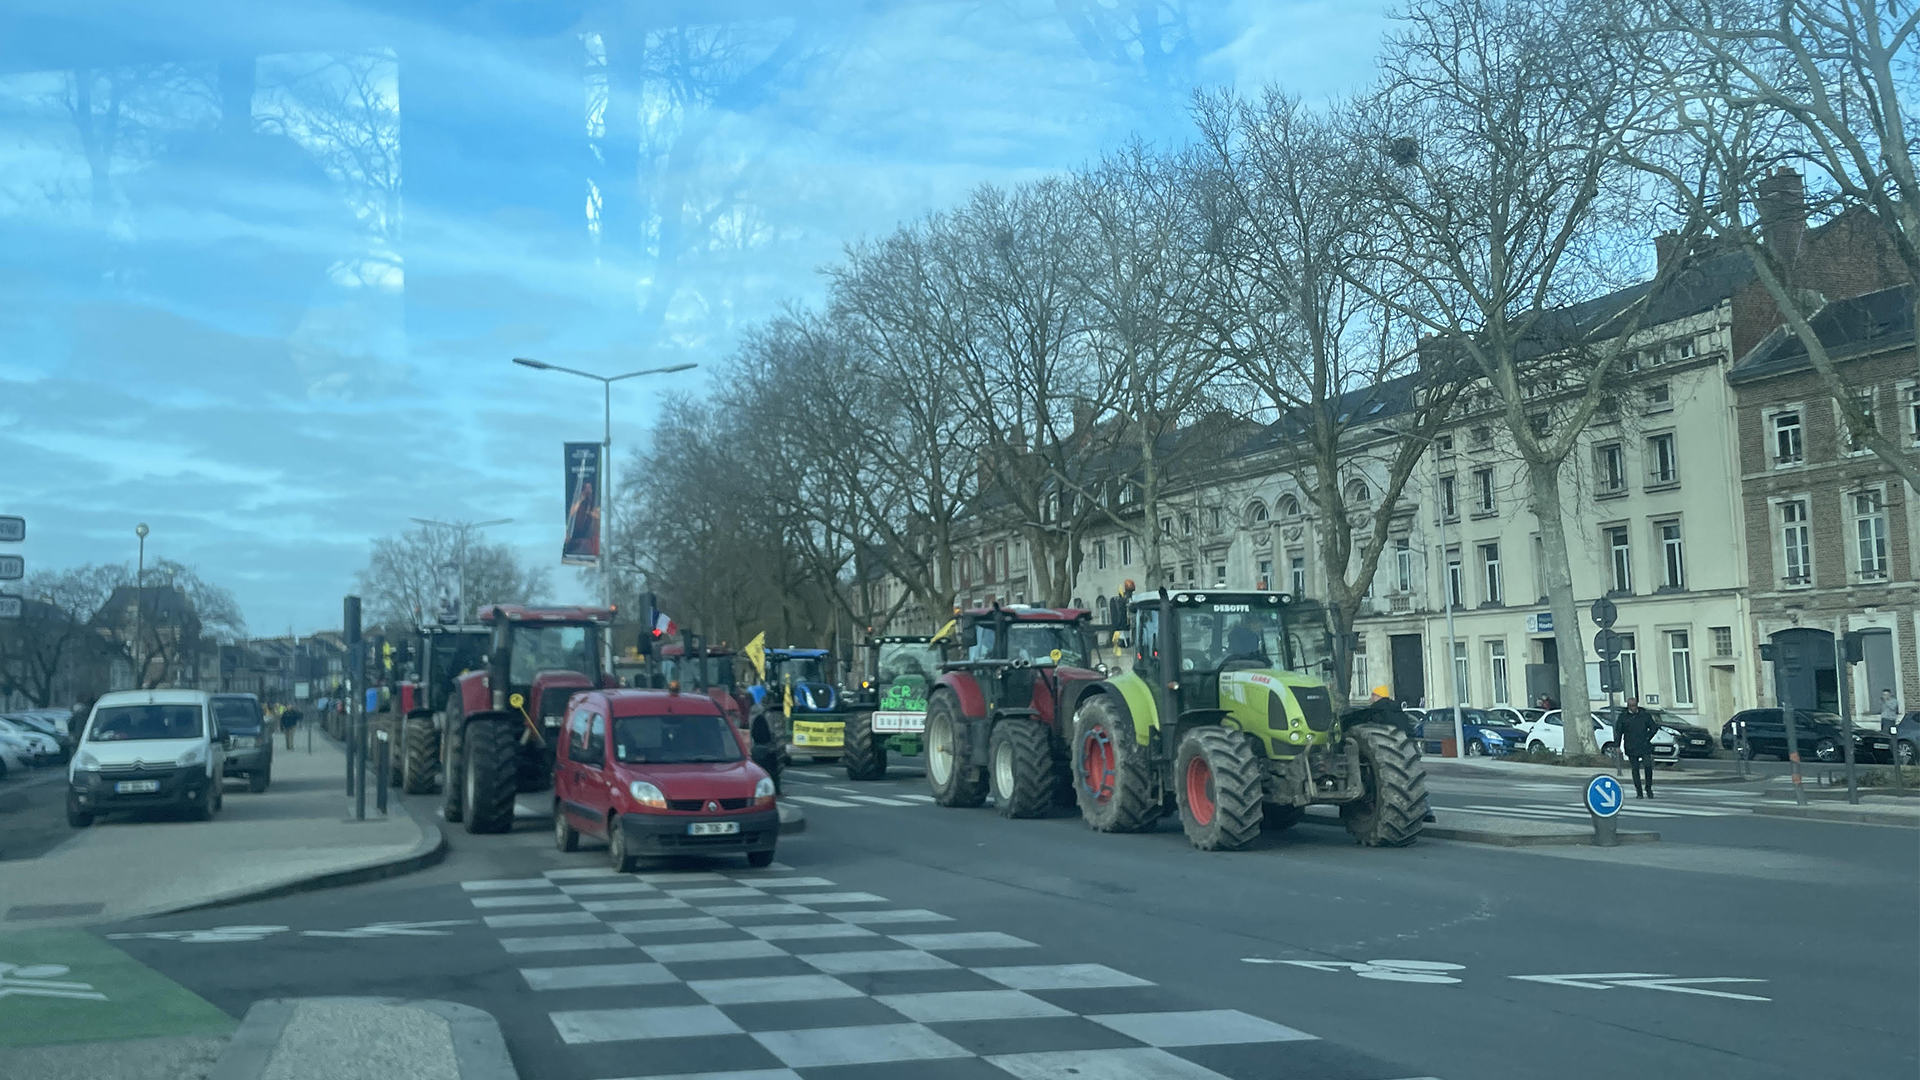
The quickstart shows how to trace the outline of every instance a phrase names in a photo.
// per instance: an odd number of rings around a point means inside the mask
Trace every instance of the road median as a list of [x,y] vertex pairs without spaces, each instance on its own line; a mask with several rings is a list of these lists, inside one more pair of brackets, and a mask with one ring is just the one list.
[[[1459,841],[1507,847],[1592,845],[1593,832],[1590,827],[1571,822],[1519,819],[1501,815],[1446,809],[1435,809],[1435,821],[1426,825],[1421,834],[1422,838]],[[1306,823],[1336,826],[1341,824],[1337,807],[1311,806],[1302,820]],[[1620,831],[1617,838],[1621,844],[1658,842],[1661,834],[1648,831]]]

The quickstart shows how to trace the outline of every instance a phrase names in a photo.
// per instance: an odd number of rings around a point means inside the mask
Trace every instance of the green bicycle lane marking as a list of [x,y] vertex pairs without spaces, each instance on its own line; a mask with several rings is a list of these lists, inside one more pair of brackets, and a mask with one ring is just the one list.
[[81,930],[47,930],[0,934],[0,1046],[25,1046],[185,1035],[226,1035],[238,1025],[227,1014],[184,987],[91,934]]

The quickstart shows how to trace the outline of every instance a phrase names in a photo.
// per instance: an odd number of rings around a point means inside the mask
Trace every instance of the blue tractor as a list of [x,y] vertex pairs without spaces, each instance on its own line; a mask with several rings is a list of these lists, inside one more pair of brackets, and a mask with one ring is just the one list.
[[775,713],[785,716],[790,753],[809,755],[816,762],[838,762],[843,750],[844,728],[855,703],[844,699],[832,676],[833,660],[826,649],[770,648],[765,650],[766,677],[764,686],[755,689],[759,707],[771,718]]

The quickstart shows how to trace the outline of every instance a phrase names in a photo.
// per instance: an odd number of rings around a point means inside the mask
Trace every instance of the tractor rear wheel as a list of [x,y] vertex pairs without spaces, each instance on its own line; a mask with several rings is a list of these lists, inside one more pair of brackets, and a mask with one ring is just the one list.
[[1074,719],[1072,771],[1079,810],[1088,826],[1100,832],[1141,832],[1154,826],[1163,811],[1155,793],[1148,751],[1136,741],[1133,726],[1107,697],[1099,695],[1081,706]]
[[929,705],[926,723],[926,771],[936,802],[947,807],[977,807],[983,805],[987,792],[987,784],[976,775],[967,755],[965,719],[953,694],[945,692],[936,695]]
[[1253,842],[1260,833],[1263,815],[1263,780],[1260,760],[1244,734],[1221,727],[1209,726],[1194,729],[1182,740],[1175,766],[1175,785],[1183,828],[1192,845],[1201,850],[1241,850]]
[[1305,807],[1290,805],[1266,804],[1263,813],[1263,829],[1270,831],[1281,831],[1292,827],[1304,818]]
[[1424,771],[1410,739],[1399,728],[1375,724],[1359,724],[1349,729],[1348,734],[1358,745],[1365,791],[1360,799],[1342,805],[1340,813],[1348,832],[1363,846],[1406,846],[1419,836],[1428,807]]
[[511,830],[518,787],[519,757],[519,726],[504,717],[483,715],[467,722],[463,738],[465,766],[462,799],[464,805],[466,831],[470,833],[505,833]]
[[439,787],[439,780],[436,774],[439,764],[439,749],[438,738],[427,716],[407,717],[402,723],[403,791],[408,794],[432,793]]
[[1051,745],[1046,729],[1037,722],[1019,719],[1002,720],[993,730],[990,746],[990,784],[997,811],[1004,818],[1029,818],[1044,816],[1052,808],[1055,782]]
[[844,728],[842,757],[849,781],[876,781],[885,779],[887,768],[887,748],[884,738],[876,738],[872,728],[872,713],[858,713],[848,719]]
[[464,759],[460,736],[465,724],[450,705],[443,715],[441,763],[443,772],[443,819],[449,823],[461,823],[463,819]]

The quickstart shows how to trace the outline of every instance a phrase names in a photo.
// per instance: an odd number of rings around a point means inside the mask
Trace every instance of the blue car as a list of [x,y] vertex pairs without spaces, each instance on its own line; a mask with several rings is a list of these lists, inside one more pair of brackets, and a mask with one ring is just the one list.
[[[1465,756],[1503,756],[1525,748],[1526,734],[1502,718],[1485,709],[1463,707],[1460,712]],[[1453,734],[1453,711],[1451,707],[1437,707],[1426,710],[1422,723],[1421,739],[1426,742],[1435,742]]]

